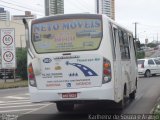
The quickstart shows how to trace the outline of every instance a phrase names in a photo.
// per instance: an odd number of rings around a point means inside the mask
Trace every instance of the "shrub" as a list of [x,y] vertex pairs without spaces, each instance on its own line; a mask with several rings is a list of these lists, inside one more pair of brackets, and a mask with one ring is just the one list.
[[16,76],[20,76],[22,79],[27,79],[27,52],[26,48],[18,48],[16,49],[17,63]]
[[137,59],[141,59],[145,57],[145,52],[143,51],[137,51],[137,56],[136,54]]

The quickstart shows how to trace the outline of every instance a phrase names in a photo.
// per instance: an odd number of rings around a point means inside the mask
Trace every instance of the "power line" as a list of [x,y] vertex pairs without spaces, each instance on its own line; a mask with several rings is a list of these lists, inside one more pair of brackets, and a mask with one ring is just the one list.
[[148,28],[148,27],[151,28],[149,27],[156,28],[160,28],[160,26],[150,25],[139,23],[139,24]]
[[[79,4],[77,4],[77,2],[74,1],[72,1],[72,4],[73,4],[80,9],[79,10],[87,10],[88,11],[87,8],[85,8],[83,5],[80,5],[80,2],[78,2]],[[83,6],[83,9],[82,9]],[[80,6],[79,6],[80,5]]]
[[[23,3],[22,3],[15,1],[12,0],[12,2],[22,5]],[[32,4],[31,4],[29,5],[32,6],[36,6]],[[24,4],[28,6],[30,6],[28,5],[26,3]],[[41,7],[43,7],[42,5]],[[28,9],[30,9],[29,7]],[[5,2],[6,2],[6,1],[5,0]],[[8,1],[7,0],[7,2],[8,2]],[[11,2],[11,4],[12,4],[12,3]],[[40,4],[39,5],[40,7]],[[24,6],[22,6],[22,7],[23,7]]]
[[8,23],[6,22],[18,24],[20,25],[23,25],[23,23],[20,23],[12,21],[6,21],[0,20],[0,22],[4,22]]
[[[23,10],[11,7],[6,6],[4,5],[0,5],[0,6],[12,9],[17,11],[26,12]],[[42,14],[38,14],[37,12],[37,15],[44,16]]]
[[84,6],[86,6],[86,5],[82,3],[85,1],[79,2],[77,1],[82,7],[83,5],[83,9],[84,8],[89,11],[91,10],[85,7]]
[[0,0],[1,2],[12,5],[22,8],[30,10],[37,12],[40,12],[26,7],[15,4],[8,2],[6,2],[2,0]]

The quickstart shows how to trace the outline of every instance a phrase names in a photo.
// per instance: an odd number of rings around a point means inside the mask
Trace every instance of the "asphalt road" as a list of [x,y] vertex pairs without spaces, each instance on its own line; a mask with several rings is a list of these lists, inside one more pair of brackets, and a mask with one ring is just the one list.
[[94,119],[92,118],[96,116],[94,115],[100,115],[117,114],[121,115],[122,114],[147,114],[151,113],[152,110],[155,105],[159,99],[160,93],[160,76],[156,76],[154,77],[146,78],[142,77],[139,79],[138,84],[138,89],[136,99],[133,101],[128,101],[128,102],[124,110],[122,111],[115,109],[111,103],[96,103],[81,105],[77,105],[74,111],[75,112],[65,113],[59,113],[56,108],[56,105],[53,103],[39,103],[35,104],[30,102],[27,88],[21,88],[4,90],[0,90],[0,113],[8,113],[16,115],[17,113],[20,116],[18,120],[28,120],[32,119],[37,120],[66,120],[77,119],[81,120]]

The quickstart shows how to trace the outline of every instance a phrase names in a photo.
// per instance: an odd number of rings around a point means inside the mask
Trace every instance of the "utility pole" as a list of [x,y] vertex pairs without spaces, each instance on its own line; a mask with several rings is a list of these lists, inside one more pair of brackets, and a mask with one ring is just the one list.
[[157,45],[158,43],[158,32],[157,34]]
[[137,42],[137,24],[139,23],[135,22],[134,25],[135,23],[135,39]]

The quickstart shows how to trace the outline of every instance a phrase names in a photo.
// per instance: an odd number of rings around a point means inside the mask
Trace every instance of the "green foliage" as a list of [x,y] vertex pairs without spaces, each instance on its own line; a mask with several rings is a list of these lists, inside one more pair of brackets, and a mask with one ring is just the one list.
[[139,53],[138,51],[136,55],[137,59],[141,59],[145,57],[145,52],[144,51],[140,51]]
[[153,43],[149,43],[148,42],[147,47],[153,48],[157,46],[157,44]]
[[154,108],[154,109],[153,113],[155,117],[155,119],[153,120],[160,120],[160,104],[158,105]]
[[145,44],[141,43],[143,44],[140,44],[140,47],[145,47]]
[[27,79],[27,52],[26,48],[16,48],[16,51],[17,63],[16,76],[20,76],[22,79]]

